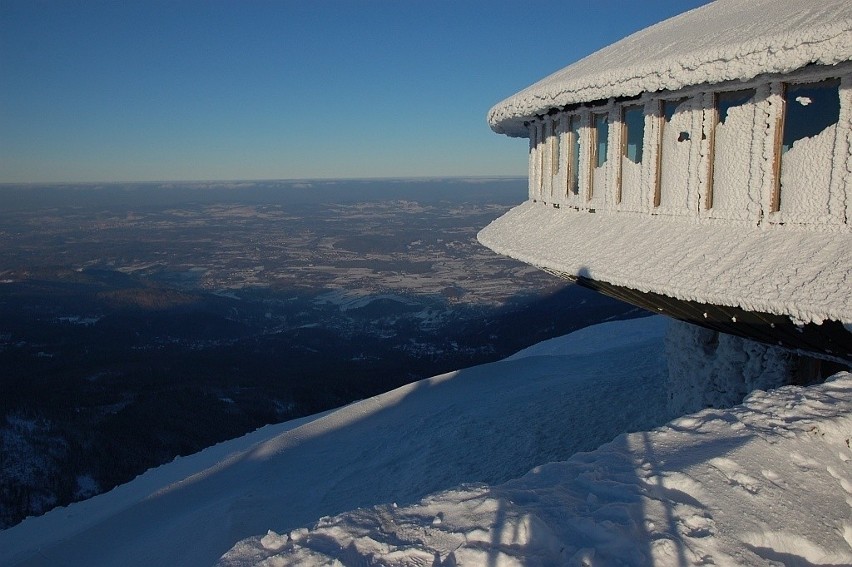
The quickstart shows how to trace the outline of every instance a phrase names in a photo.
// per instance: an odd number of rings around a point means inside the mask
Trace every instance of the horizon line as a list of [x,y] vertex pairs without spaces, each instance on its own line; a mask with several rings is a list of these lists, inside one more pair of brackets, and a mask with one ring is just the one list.
[[0,187],[17,186],[82,186],[105,185],[148,185],[181,184],[191,185],[198,184],[247,184],[270,183],[307,183],[312,182],[323,183],[345,181],[396,181],[411,182],[437,180],[504,180],[527,179],[528,175],[437,175],[435,176],[397,176],[355,177],[321,177],[287,178],[231,179],[196,179],[130,180],[74,181],[16,181],[0,182]]

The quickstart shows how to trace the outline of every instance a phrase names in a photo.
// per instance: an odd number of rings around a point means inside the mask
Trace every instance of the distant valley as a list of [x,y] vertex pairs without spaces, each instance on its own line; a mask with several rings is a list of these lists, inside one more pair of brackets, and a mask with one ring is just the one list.
[[602,320],[640,316],[641,312],[490,252],[476,242],[476,232],[525,196],[525,179],[451,179],[441,180],[273,182],[237,184],[153,184],[102,186],[0,186],[0,527],[126,482],[146,469],[262,426],[343,405],[427,376],[498,359],[534,343]]

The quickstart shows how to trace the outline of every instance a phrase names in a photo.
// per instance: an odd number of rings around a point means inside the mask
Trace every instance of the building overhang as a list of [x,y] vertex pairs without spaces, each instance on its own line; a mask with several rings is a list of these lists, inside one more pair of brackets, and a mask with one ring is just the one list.
[[602,211],[594,213],[554,207],[540,202],[526,201],[491,223],[478,234],[479,241],[496,252],[572,279],[580,279],[646,294],[654,294],[686,302],[734,308],[741,311],[787,317],[794,326],[818,325],[832,321],[845,327],[847,352],[839,357],[852,360],[852,257],[852,233],[845,231],[801,231],[788,227],[753,227],[746,224],[699,223],[687,218],[634,215]]

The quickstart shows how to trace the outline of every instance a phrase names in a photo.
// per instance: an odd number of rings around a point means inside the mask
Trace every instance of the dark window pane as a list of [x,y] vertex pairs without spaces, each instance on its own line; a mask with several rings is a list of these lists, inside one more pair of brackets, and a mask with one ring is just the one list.
[[839,80],[830,80],[819,83],[796,85],[789,85],[786,92],[786,110],[782,146],[782,153],[788,152],[796,141],[815,136],[830,126],[838,122],[840,106],[839,101]]
[[734,107],[741,106],[751,101],[755,93],[753,88],[748,90],[736,91],[720,93],[717,96],[717,100],[718,122],[724,124],[727,118],[729,110]]
[[624,150],[624,156],[636,163],[641,163],[643,152],[644,124],[644,115],[642,107],[631,107],[624,110],[625,137]]
[[602,167],[605,163],[607,158],[608,140],[608,126],[607,117],[604,113],[600,115],[595,115],[595,121],[597,152],[597,160],[596,167]]
[[669,123],[671,122],[677,108],[685,99],[679,99],[677,100],[665,100],[663,106],[663,110],[666,122]]

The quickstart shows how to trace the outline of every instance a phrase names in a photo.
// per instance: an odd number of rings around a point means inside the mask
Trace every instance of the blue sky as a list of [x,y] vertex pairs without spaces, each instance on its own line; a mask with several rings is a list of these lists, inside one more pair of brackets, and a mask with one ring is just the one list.
[[483,175],[526,175],[526,142],[491,133],[484,118],[490,106],[546,75],[634,31],[701,4],[706,0],[590,1],[367,0],[235,1],[207,0],[125,1],[1,0],[0,5],[0,182],[204,180]]

